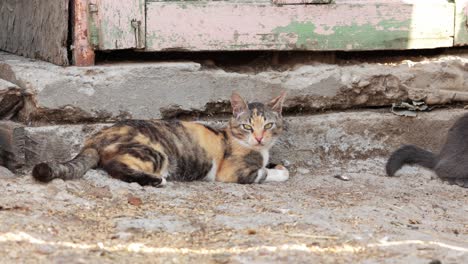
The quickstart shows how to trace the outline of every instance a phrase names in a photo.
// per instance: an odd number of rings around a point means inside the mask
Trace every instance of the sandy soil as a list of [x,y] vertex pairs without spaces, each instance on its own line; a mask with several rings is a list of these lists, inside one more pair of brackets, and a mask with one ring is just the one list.
[[128,184],[110,178],[100,171],[90,171],[83,180],[66,182],[58,180],[46,185],[34,182],[30,176],[0,178],[0,257],[0,263],[185,263],[310,263],[468,263],[468,190],[438,181],[430,172],[417,168],[404,168],[402,176],[393,178],[384,177],[382,159],[352,162],[342,169],[351,180],[345,181],[333,177],[336,172],[336,168],[294,169],[290,180],[285,183],[275,183],[259,185],[245,185],[197,182],[187,183],[170,183],[165,188],[141,187],[136,184]]

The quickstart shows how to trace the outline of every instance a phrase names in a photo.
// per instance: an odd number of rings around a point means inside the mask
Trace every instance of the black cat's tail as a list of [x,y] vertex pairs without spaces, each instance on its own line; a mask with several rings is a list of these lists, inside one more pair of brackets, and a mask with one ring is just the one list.
[[431,169],[435,167],[437,161],[437,156],[431,152],[428,151],[414,145],[404,145],[392,153],[386,164],[386,172],[388,176],[393,176],[403,165],[408,164],[415,164]]
[[44,182],[49,182],[55,178],[59,178],[65,180],[69,180],[81,178],[89,169],[96,167],[99,161],[99,155],[96,149],[92,148],[87,148],[70,161],[63,163],[39,163],[33,168],[32,175],[37,181]]

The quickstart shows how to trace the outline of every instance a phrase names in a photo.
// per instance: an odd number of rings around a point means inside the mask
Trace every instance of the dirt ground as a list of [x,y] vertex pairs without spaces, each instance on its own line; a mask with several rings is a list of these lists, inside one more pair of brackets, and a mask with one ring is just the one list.
[[100,171],[89,171],[83,180],[65,182],[58,179],[47,185],[34,182],[30,176],[0,178],[2,194],[0,200],[0,263],[395,263],[468,263],[468,190],[441,182],[426,170],[413,167],[403,169],[400,177],[384,177],[383,159],[351,162],[341,170],[351,180],[345,181],[334,177],[337,168],[291,168],[292,176],[288,182],[248,185],[199,182],[185,183],[170,183],[164,188],[142,187],[112,179]]

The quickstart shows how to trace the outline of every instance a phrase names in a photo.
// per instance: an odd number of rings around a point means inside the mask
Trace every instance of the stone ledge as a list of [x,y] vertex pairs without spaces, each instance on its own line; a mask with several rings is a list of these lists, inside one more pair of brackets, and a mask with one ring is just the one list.
[[9,169],[14,171],[23,167],[26,163],[25,146],[26,148],[25,131],[25,127],[22,125],[14,122],[8,121],[0,121],[0,166],[4,166]]
[[[281,163],[287,161],[292,165],[312,168],[325,167],[339,167],[351,161],[380,157],[385,157],[399,145],[407,143],[416,144],[436,152],[445,140],[446,133],[456,118],[467,112],[463,110],[444,110],[422,113],[414,118],[398,116],[380,111],[347,112],[287,118],[288,129],[279,142],[273,149],[271,156],[272,162]],[[107,124],[96,124],[94,125],[63,125],[39,127],[26,127],[26,155],[28,169],[38,162],[51,160],[64,161],[70,159],[77,154],[81,147],[85,137],[97,131]]]
[[342,109],[389,106],[393,103],[402,101],[421,100],[430,105],[436,105],[468,101],[468,59],[461,56],[442,56],[417,62],[406,61],[385,64],[367,63],[344,65],[321,64],[307,65],[296,65],[288,71],[266,71],[258,73],[245,73],[227,72],[221,69],[202,69],[198,63],[190,62],[117,64],[89,67],[60,67],[49,63],[31,60],[0,51],[0,77],[35,95],[27,102],[21,113],[22,121],[43,124],[64,123],[107,122],[127,118],[145,119],[167,117],[223,115],[230,111],[228,100],[232,91],[237,90],[249,100],[266,100],[278,94],[280,90],[285,90],[289,93],[285,105],[285,110],[288,115],[317,112],[328,109],[338,110]]

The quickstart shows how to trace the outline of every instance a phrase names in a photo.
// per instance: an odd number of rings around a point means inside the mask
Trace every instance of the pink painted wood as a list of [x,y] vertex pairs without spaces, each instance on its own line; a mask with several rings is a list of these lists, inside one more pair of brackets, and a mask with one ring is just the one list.
[[177,49],[198,51],[203,50],[291,50],[295,49],[314,50],[361,50],[384,49],[408,49],[446,47],[453,45],[454,4],[443,0],[430,0],[426,1],[406,0],[371,1],[367,0],[337,0],[333,5],[290,5],[278,6],[271,3],[201,2],[192,1],[186,2],[147,2],[147,43],[146,51],[156,51]]
[[326,4],[331,3],[332,0],[272,0],[272,3],[280,5],[285,5],[289,4],[293,5],[298,4],[296,5],[313,4]]

